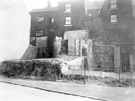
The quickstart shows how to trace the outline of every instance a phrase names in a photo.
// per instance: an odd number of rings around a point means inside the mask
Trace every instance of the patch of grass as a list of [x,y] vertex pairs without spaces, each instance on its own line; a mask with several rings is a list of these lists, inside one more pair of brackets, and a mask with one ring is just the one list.
[[[91,83],[96,84],[105,85],[113,87],[135,87],[135,79],[129,79],[123,78],[119,79],[108,77],[103,77],[105,78],[98,76],[85,76],[85,82],[88,84],[93,84]],[[84,82],[84,76],[78,75],[64,75],[63,78],[65,80],[75,82],[82,82],[80,83]]]

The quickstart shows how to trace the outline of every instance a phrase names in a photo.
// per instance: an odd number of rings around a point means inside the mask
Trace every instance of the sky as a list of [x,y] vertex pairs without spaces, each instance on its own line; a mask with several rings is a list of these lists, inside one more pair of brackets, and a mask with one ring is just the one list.
[[[47,7],[47,0],[23,0],[23,1],[26,6],[29,12],[30,11],[33,9],[38,9]],[[53,6],[57,6],[57,2],[61,0],[51,0],[52,7]]]
[[[47,6],[47,0],[23,0],[23,1],[26,6],[29,12],[30,11],[33,9],[37,9],[44,8]],[[61,1],[59,0],[51,0],[51,2],[52,6],[56,6],[58,1]],[[100,1],[105,1],[103,0],[97,0]],[[91,0],[89,1],[93,1],[95,0]]]
[[20,59],[26,50],[29,44],[30,26],[30,16],[27,10],[22,1],[23,0],[0,0],[0,61],[14,59]]

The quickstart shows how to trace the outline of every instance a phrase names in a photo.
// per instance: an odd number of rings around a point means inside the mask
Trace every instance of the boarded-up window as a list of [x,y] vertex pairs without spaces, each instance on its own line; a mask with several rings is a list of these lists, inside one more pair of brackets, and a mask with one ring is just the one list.
[[38,17],[38,22],[43,22],[44,18],[45,17]]
[[36,33],[37,38],[38,37],[43,36],[43,31],[41,30],[37,30]]

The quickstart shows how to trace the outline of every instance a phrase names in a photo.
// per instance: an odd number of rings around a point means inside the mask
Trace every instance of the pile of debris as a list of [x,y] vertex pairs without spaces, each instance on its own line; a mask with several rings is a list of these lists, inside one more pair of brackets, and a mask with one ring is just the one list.
[[31,45],[29,45],[21,59],[24,60],[32,59],[36,59],[36,55],[38,52],[36,47]]

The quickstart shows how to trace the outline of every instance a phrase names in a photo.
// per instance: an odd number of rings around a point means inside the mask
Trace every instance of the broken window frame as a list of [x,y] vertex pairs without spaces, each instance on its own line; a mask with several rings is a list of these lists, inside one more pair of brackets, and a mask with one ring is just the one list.
[[40,37],[43,36],[43,31],[41,30],[36,30],[36,37]]
[[54,23],[54,18],[52,18],[54,17],[50,18],[50,23]]
[[38,18],[38,22],[43,22],[44,21],[44,17],[38,17],[37,20]]

